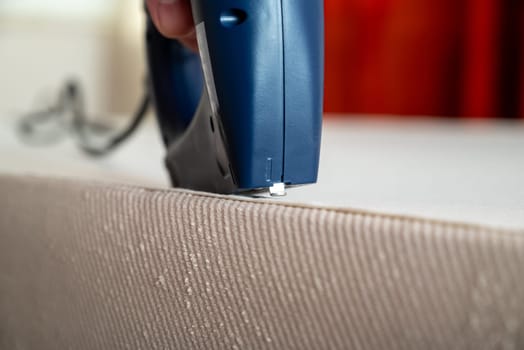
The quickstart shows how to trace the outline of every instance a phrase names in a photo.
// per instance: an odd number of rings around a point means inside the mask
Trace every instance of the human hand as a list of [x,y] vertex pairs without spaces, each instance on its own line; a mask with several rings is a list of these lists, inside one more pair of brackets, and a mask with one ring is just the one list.
[[194,51],[198,51],[195,28],[190,5],[189,0],[146,0],[146,4],[151,17],[156,27],[160,33],[166,37],[179,40],[182,43]]

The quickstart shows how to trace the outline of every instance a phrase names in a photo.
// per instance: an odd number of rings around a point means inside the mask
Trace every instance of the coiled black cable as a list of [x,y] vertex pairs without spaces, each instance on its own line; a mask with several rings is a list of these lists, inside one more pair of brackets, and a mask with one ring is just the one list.
[[[146,116],[150,103],[150,97],[147,87],[141,101],[129,124],[123,130],[116,132],[109,126],[88,119],[85,112],[83,93],[79,83],[75,81],[68,81],[61,90],[57,102],[53,105],[43,110],[30,113],[22,117],[18,125],[18,132],[25,141],[34,144],[44,144],[56,141],[58,133],[47,135],[40,130],[46,124],[57,121],[58,127],[71,134],[77,141],[79,148],[85,153],[93,157],[99,157],[107,155],[118,147],[134,133]],[[97,145],[93,142],[94,137],[101,137],[109,134],[101,144]]]

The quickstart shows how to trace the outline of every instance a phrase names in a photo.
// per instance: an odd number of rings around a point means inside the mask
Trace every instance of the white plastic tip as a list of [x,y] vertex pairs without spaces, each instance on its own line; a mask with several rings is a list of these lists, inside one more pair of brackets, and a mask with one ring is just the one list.
[[268,189],[271,196],[280,197],[285,196],[286,194],[286,187],[284,183],[276,183]]

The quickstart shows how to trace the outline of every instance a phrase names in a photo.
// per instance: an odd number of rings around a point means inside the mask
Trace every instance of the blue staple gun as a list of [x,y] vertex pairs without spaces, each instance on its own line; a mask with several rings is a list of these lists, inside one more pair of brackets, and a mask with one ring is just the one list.
[[227,194],[269,188],[272,195],[284,195],[286,186],[316,183],[319,163],[323,96],[324,38],[323,2],[319,0],[268,0],[246,1],[222,0],[190,0],[196,26],[199,54],[194,53],[174,40],[167,39],[158,32],[149,18],[147,28],[147,44],[151,92],[164,143],[167,148],[166,164],[174,186],[196,190]]

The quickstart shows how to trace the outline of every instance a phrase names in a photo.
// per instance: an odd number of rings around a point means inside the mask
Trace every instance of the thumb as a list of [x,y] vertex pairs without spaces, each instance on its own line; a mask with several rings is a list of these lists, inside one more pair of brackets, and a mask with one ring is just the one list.
[[146,2],[148,10],[155,25],[160,33],[168,38],[177,39],[187,46],[195,51],[198,51],[195,32],[194,24],[189,0],[147,0]]

